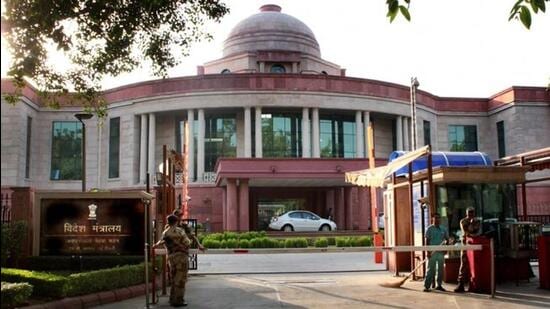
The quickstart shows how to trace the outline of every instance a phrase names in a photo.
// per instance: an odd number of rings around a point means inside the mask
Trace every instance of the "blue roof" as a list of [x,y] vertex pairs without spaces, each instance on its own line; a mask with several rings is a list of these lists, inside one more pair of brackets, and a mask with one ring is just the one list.
[[[486,153],[478,152],[432,152],[432,167],[447,166],[493,166],[492,161]],[[412,167],[413,173],[427,168],[427,155],[417,159],[412,162]],[[389,162],[391,162],[406,153],[405,151],[393,151],[390,155]],[[396,176],[408,175],[408,165],[396,171]]]

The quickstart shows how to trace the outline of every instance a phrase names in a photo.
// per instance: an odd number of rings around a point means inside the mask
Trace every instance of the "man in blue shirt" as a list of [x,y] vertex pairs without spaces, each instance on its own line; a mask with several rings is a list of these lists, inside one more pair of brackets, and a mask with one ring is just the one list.
[[[441,291],[446,291],[442,286],[444,257],[444,252],[433,251],[435,252],[428,252],[428,268],[424,283],[424,292],[429,292],[433,282],[436,268],[437,266],[437,287],[434,289]],[[447,229],[440,225],[440,216],[437,212],[432,215],[432,224],[427,229],[425,235],[427,245],[441,245],[447,243],[448,238],[449,238]]]

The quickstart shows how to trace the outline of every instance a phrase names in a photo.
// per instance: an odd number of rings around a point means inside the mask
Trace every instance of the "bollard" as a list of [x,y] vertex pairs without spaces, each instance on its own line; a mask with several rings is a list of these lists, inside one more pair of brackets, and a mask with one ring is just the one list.
[[[374,235],[374,244],[376,247],[380,247],[383,246],[383,240],[382,236],[378,233],[377,233],[375,234]],[[375,263],[378,264],[382,264],[383,262],[383,254],[381,251],[377,251],[376,253],[375,251]]]

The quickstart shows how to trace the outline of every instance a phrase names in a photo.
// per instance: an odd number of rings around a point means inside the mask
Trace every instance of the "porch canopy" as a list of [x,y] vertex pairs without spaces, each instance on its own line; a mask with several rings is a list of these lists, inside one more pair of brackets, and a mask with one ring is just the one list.
[[387,165],[370,169],[347,172],[345,174],[345,181],[359,186],[380,187],[384,187],[385,179],[390,176],[395,172],[417,159],[429,153],[429,147],[428,145],[413,151],[409,152],[388,163]]

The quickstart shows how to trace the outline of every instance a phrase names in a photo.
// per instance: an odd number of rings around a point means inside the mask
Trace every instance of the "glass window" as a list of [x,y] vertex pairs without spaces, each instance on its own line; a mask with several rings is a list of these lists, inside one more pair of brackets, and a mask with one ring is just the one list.
[[323,116],[320,120],[320,141],[321,157],[338,157],[351,158],[355,157],[356,149],[356,126],[355,121],[351,117],[333,116],[328,116]]
[[294,213],[290,213],[289,216],[291,218],[301,219],[303,216],[302,217],[302,212],[292,212]]
[[120,116],[115,118],[111,118],[109,124],[109,178],[119,178],[120,149]]
[[286,71],[285,67],[283,65],[279,64],[275,64],[271,66],[270,72],[273,73],[285,73]]
[[280,157],[300,157],[302,152],[301,143],[301,119],[298,114],[288,113],[267,113],[262,115],[262,134],[263,156],[267,158]]
[[54,121],[52,131],[52,148],[51,171],[50,180],[80,180],[82,177],[81,171],[82,149],[82,124],[77,121]]
[[505,139],[504,122],[500,121],[496,123],[497,129],[498,152],[500,158],[501,158],[506,156],[505,143]]
[[449,125],[448,129],[449,147],[450,151],[478,151],[477,142],[477,129],[475,125]]
[[423,123],[424,144],[425,145],[431,145],[431,125],[429,121],[424,120]]
[[30,171],[31,145],[31,137],[32,123],[32,119],[31,117],[27,117],[27,122],[26,143],[26,147],[25,168],[25,178],[30,178]]
[[205,124],[206,128],[205,133],[205,172],[214,172],[215,166],[218,158],[225,157],[236,157],[237,146],[236,125],[236,120],[234,115],[210,115],[205,120]]

